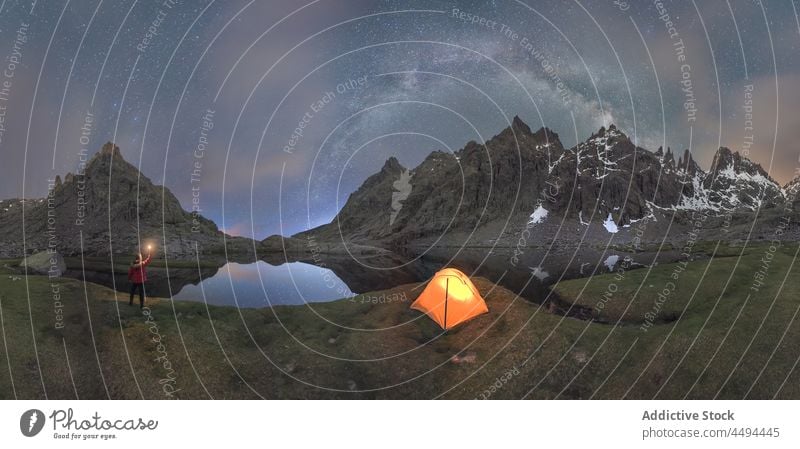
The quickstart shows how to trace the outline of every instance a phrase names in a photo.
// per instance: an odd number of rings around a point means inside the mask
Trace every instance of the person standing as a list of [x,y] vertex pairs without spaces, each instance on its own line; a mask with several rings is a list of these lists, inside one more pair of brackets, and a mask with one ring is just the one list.
[[128,280],[131,282],[129,305],[133,305],[134,294],[138,291],[140,302],[140,308],[144,308],[145,298],[145,293],[144,284],[147,280],[146,267],[152,260],[152,256],[149,252],[146,259],[142,259],[142,254],[138,253],[135,259],[131,264],[128,274]]

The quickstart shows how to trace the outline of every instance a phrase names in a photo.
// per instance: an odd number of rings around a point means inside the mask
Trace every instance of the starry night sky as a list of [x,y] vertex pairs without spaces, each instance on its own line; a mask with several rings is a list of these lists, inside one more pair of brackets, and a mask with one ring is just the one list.
[[[166,184],[188,210],[196,194],[203,213],[230,233],[260,238],[277,233],[287,235],[330,221],[351,192],[393,155],[406,167],[415,167],[432,150],[455,151],[471,140],[489,140],[518,115],[535,129],[548,125],[570,147],[601,127],[614,122],[644,148],[690,149],[706,170],[718,145],[746,152],[782,184],[790,181],[797,166],[800,137],[800,25],[794,1],[664,1],[662,7],[651,1],[316,1],[306,5],[301,1],[182,0],[22,1],[0,0],[0,69],[13,71],[0,73],[1,155],[0,198],[45,196],[49,178],[77,169],[81,147],[81,129],[88,112],[95,118],[88,147],[93,154],[108,140],[118,143],[125,158],[157,184]],[[689,79],[694,102],[693,122],[684,105],[687,95],[680,81]],[[752,86],[753,117],[750,124],[744,108],[748,86]],[[203,133],[208,135],[198,170],[196,149]],[[673,37],[668,33],[664,11],[673,23]],[[677,60],[681,41],[686,61]],[[301,121],[303,136],[292,136]]]

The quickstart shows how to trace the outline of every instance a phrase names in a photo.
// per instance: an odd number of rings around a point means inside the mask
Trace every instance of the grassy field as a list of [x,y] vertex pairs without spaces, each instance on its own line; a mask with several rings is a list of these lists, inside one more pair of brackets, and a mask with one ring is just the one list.
[[[697,398],[715,397],[742,398],[799,397],[797,365],[800,354],[800,326],[798,312],[800,308],[800,269],[794,263],[798,248],[795,242],[772,251],[763,245],[746,250],[741,257],[734,257],[733,248],[725,248],[724,256],[682,264],[673,264],[613,273],[561,283],[554,289],[564,301],[592,308],[596,317],[605,321],[626,324],[618,330],[637,339],[636,345],[615,376],[630,379],[642,376],[632,392],[639,392],[638,396],[648,396],[646,385],[658,392],[660,398],[690,397]],[[760,272],[766,275],[759,284],[754,276]],[[770,259],[764,271],[763,259]]]
[[[603,324],[557,316],[482,278],[474,280],[491,312],[443,335],[434,323],[408,307],[419,292],[418,285],[401,286],[385,292],[389,302],[373,301],[380,293],[305,307],[287,306],[264,309],[244,309],[153,299],[146,314],[110,289],[70,279],[51,280],[41,276],[20,277],[7,268],[0,268],[0,309],[4,345],[0,347],[0,399],[177,398],[637,398],[800,398],[800,374],[795,366],[800,355],[798,267],[791,265],[797,246],[781,248],[773,254],[764,283],[757,294],[750,289],[766,248],[750,249],[745,256],[698,260],[685,264],[676,281],[672,277],[679,263],[563,282],[554,289],[563,300],[593,308],[604,299],[597,317],[620,325]],[[676,286],[653,314],[657,292],[671,281]],[[644,330],[642,326],[652,314],[654,324]],[[615,294],[604,297],[613,282]]]

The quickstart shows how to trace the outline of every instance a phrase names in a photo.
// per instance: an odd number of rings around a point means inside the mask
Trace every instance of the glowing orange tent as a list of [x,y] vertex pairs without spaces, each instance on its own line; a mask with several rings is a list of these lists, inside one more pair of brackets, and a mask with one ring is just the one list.
[[444,329],[450,329],[481,314],[489,312],[485,302],[469,278],[459,270],[451,268],[446,268],[437,272],[424,290],[411,306],[412,309],[418,310],[426,314]]

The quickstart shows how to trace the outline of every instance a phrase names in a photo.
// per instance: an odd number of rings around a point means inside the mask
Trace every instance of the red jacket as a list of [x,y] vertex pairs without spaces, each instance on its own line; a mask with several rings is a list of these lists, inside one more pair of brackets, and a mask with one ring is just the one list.
[[142,261],[139,267],[130,266],[128,274],[128,280],[133,283],[139,284],[147,281],[147,276],[145,267],[151,262],[152,256],[149,255],[147,258]]

